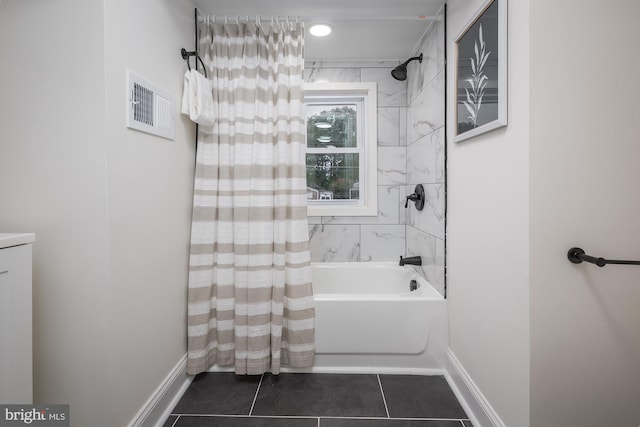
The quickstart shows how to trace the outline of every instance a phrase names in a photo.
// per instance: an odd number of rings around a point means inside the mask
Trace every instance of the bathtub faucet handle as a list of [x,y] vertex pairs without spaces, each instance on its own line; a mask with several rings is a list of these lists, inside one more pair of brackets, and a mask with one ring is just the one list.
[[406,197],[405,209],[406,208],[408,208],[408,204],[410,200],[414,202],[416,202],[416,200],[420,197],[415,193],[412,194]]
[[406,196],[405,208],[408,208],[408,204],[410,200],[414,202],[417,210],[420,211],[424,208],[425,198],[425,193],[424,188],[421,184],[417,184],[414,191],[411,195]]

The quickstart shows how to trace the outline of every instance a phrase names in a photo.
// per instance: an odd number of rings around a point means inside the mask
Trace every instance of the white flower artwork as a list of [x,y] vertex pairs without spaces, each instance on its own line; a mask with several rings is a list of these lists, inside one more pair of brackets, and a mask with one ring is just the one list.
[[486,45],[483,36],[482,26],[480,23],[478,37],[474,44],[474,48],[475,58],[470,59],[473,76],[467,80],[471,87],[471,91],[465,87],[466,99],[463,103],[469,114],[468,118],[471,119],[474,128],[477,127],[477,119],[481,108],[485,90],[488,82],[488,77],[484,72],[484,68],[491,53],[486,51]]

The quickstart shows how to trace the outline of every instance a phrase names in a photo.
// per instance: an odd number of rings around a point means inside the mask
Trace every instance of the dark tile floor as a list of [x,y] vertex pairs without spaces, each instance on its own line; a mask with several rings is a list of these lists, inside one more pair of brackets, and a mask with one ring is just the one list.
[[196,377],[163,427],[433,427],[473,427],[443,376],[380,375],[368,374],[290,374],[251,376],[237,376],[232,373],[204,373]]

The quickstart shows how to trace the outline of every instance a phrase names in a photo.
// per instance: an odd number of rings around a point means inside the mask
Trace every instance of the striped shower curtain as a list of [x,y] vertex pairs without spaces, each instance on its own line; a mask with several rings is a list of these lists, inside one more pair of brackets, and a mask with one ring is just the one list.
[[195,374],[205,371],[216,362],[220,366],[234,366],[237,374],[279,373],[281,364],[297,367],[311,366],[314,354],[314,314],[308,242],[303,107],[303,67],[304,31],[301,24],[279,24],[266,27],[250,23],[230,24],[207,23],[200,28],[200,54],[203,58],[213,90],[216,118],[213,127],[199,127],[193,209],[188,298],[188,373]]

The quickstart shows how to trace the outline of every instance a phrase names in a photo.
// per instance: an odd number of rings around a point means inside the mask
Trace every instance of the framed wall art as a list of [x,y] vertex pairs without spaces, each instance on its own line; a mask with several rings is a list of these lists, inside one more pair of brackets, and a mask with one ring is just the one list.
[[507,125],[507,0],[487,0],[469,21],[455,41],[455,88],[456,104],[455,113],[454,142],[458,142]]

